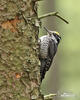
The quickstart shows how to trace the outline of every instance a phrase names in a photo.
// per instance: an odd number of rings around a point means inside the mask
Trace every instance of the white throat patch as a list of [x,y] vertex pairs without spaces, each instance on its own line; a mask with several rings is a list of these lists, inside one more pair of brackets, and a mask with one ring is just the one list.
[[57,40],[53,34],[52,36],[51,36],[53,40],[57,43],[58,43]]

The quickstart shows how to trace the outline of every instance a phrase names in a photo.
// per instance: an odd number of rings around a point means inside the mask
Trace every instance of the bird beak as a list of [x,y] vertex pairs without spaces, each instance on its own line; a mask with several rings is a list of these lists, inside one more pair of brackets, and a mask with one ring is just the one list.
[[51,33],[45,26],[44,28],[49,34],[50,36],[51,34]]

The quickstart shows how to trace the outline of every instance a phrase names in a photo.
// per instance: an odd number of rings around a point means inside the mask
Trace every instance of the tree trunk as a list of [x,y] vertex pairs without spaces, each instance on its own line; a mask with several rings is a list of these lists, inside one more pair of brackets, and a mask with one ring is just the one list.
[[39,68],[39,64],[38,53],[39,55],[38,48],[38,27],[36,27],[35,22],[35,21],[37,18],[37,13],[36,9],[35,0],[0,0],[0,100],[43,100],[43,98],[40,92],[40,88],[39,90],[40,84],[40,79]]

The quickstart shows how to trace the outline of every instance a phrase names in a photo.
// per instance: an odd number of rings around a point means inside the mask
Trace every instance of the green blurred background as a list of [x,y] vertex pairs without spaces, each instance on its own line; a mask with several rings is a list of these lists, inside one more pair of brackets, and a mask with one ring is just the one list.
[[[80,0],[47,0],[43,1],[40,1],[38,7],[39,15],[43,15],[43,14],[55,11],[58,11],[60,14],[62,16],[69,21],[69,24],[66,24],[58,18],[54,17],[49,17],[41,20],[42,22],[42,26],[46,26],[47,28],[51,30],[55,30],[59,32],[62,38],[62,39],[59,46],[58,51],[55,57],[55,59],[52,65],[52,66],[46,75],[46,77],[42,84],[41,88],[43,93],[45,94],[54,93],[71,93],[76,95],[77,99],[78,100],[80,99],[79,95],[80,95],[80,62]],[[46,33],[42,27],[40,30],[40,36],[46,34]],[[67,100],[73,100],[73,98],[67,98]],[[63,99],[64,100],[62,97],[61,100]]]

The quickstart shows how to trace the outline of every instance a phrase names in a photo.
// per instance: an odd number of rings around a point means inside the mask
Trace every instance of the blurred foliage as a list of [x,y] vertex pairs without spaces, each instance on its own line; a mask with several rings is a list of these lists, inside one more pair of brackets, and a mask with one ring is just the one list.
[[[54,10],[53,9],[49,10],[51,9],[47,10],[50,12],[52,11],[57,11],[64,17],[69,21],[69,25],[66,24],[59,19],[53,17],[46,19],[43,21],[43,24],[48,22],[52,20],[52,23],[54,23],[55,24],[54,29],[58,30],[61,35],[62,39],[58,49],[57,58],[56,56],[58,68],[59,71],[56,73],[60,74],[58,75],[59,79],[59,83],[57,87],[58,87],[59,91],[66,92],[73,92],[71,93],[79,95],[80,91],[80,86],[79,88],[80,81],[79,76],[80,78],[80,53],[79,55],[80,51],[80,21],[79,23],[80,15],[80,0],[55,0],[55,6]],[[43,9],[43,5],[41,1],[41,3],[42,13],[40,10],[40,14],[42,14],[48,11],[45,10],[47,9]],[[53,68],[51,68],[49,73],[48,76],[50,79],[51,75],[50,75],[52,71],[51,69]],[[52,84],[53,85],[55,85],[50,82],[49,82],[51,85],[47,86],[51,88]],[[44,87],[45,88],[48,88],[46,87],[45,86],[47,83],[42,83],[45,84]],[[45,5],[50,1],[47,0]],[[50,26],[48,27],[52,29],[52,25],[51,26],[49,25]],[[56,21],[53,22],[53,21],[52,18]],[[50,0],[51,3],[53,1],[51,0]],[[50,6],[47,5],[49,8]],[[51,79],[47,80],[49,81]],[[46,80],[45,82],[47,82]],[[46,90],[48,89],[44,89]],[[69,100],[69,97],[68,99]],[[71,97],[70,99],[71,100]]]
[[79,35],[80,30],[79,26],[80,22],[79,23],[80,14],[80,10],[79,12],[80,6],[79,7],[80,0],[65,0],[67,1],[63,0],[59,0],[61,1],[56,0],[56,9],[61,13],[63,14],[61,15],[67,16],[65,17],[69,20],[70,24],[68,25],[65,24],[60,22],[60,24],[58,24],[58,29],[59,27],[60,32],[62,35],[62,39],[59,50],[59,59],[60,57],[59,61],[60,77],[60,89],[62,89],[64,91],[69,91],[75,93],[79,93],[80,91],[79,85],[80,83],[79,77],[80,75],[80,53],[79,55],[80,51],[80,33]]

